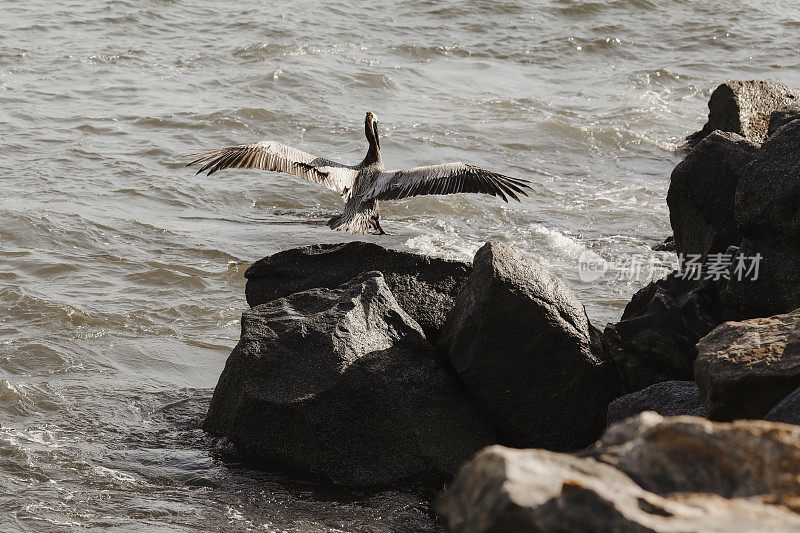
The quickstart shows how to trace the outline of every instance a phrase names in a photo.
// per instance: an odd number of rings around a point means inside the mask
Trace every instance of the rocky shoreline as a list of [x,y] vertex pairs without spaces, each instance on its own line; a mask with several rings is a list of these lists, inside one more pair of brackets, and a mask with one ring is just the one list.
[[409,484],[436,488],[453,480],[436,505],[451,531],[656,531],[797,530],[800,526],[800,410],[800,250],[800,92],[772,82],[727,82],[712,93],[708,125],[689,138],[690,151],[673,172],[668,197],[674,249],[686,259],[679,270],[634,294],[620,320],[601,331],[590,323],[582,303],[564,284],[533,259],[502,243],[486,243],[469,264],[390,250],[364,242],[311,246],[284,251],[256,262],[246,271],[248,311],[243,314],[241,339],[228,360],[215,391],[204,427],[267,469],[283,468],[349,487],[370,488]]

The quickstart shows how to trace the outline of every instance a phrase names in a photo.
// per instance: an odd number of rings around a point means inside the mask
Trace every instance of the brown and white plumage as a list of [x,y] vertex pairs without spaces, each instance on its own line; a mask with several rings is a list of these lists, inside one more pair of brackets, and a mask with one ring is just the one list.
[[420,195],[429,195],[459,193],[483,193],[498,196],[507,202],[507,196],[519,201],[517,193],[527,196],[523,189],[529,188],[526,181],[502,175],[460,162],[396,170],[384,171],[367,192],[366,196],[380,200],[395,200]]
[[329,221],[327,225],[333,229],[344,229],[354,233],[384,233],[379,223],[378,202],[382,200],[394,200],[420,195],[463,193],[482,193],[497,196],[507,202],[509,197],[519,201],[518,193],[527,196],[524,189],[530,189],[527,181],[506,176],[463,163],[451,163],[396,170],[385,170],[382,162],[377,122],[375,115],[368,111],[365,121],[365,133],[370,146],[363,161],[357,165],[349,166],[318,157],[282,144],[269,141],[199,152],[189,165],[201,164],[197,174],[208,170],[208,175],[229,168],[254,168],[288,173],[325,186],[339,194],[345,203],[345,211]]
[[187,165],[203,164],[197,173],[208,171],[208,175],[229,168],[253,168],[287,173],[322,185],[342,195],[345,190],[351,189],[359,170],[351,166],[346,166],[323,158],[317,157],[292,147],[271,141],[263,141],[255,143],[199,152],[193,155],[199,157]]

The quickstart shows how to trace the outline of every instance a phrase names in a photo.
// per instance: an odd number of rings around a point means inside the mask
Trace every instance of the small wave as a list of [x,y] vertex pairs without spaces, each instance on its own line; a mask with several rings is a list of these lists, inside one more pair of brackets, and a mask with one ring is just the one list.
[[460,45],[427,45],[405,44],[395,46],[391,46],[390,49],[400,54],[423,61],[429,61],[435,57],[449,57],[464,58],[472,56],[472,52]]
[[60,408],[58,395],[46,384],[38,385],[12,381],[8,379],[0,379],[0,410],[7,415],[27,416],[45,411],[56,411]]
[[147,55],[147,51],[136,49],[130,49],[124,52],[94,54],[87,57],[90,62],[101,63],[107,63],[114,64],[129,61],[138,61]]
[[551,250],[563,257],[571,259],[577,259],[586,248],[580,241],[556,229],[548,227],[542,224],[534,223],[529,226],[529,230],[533,238],[544,244]]
[[97,477],[107,482],[111,480],[123,485],[136,484],[143,484],[143,481],[132,475],[118,470],[101,466],[93,466],[92,471]]

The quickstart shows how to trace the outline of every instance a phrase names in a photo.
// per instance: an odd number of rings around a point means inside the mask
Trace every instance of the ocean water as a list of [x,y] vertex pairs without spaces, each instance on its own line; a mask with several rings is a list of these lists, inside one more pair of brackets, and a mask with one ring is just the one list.
[[[671,170],[680,159],[682,138],[704,124],[709,93],[724,79],[772,79],[800,87],[800,6],[773,1],[705,3],[672,0],[367,2],[241,1],[231,5],[205,1],[12,2],[0,1],[0,458],[0,530],[58,531],[83,529],[177,531],[440,531],[427,497],[400,490],[369,494],[344,492],[225,461],[198,427],[220,372],[238,337],[240,313],[245,309],[243,272],[252,261],[282,249],[319,242],[346,242],[356,237],[331,231],[323,224],[342,207],[334,193],[290,176],[256,171],[228,171],[204,178],[183,166],[190,150],[273,139],[319,155],[354,163],[364,155],[363,116],[368,109],[378,114],[385,163],[393,168],[460,160],[530,181],[533,192],[519,204],[476,195],[416,198],[382,205],[383,227],[393,235],[358,237],[397,249],[466,260],[486,241],[505,241],[536,257],[578,293],[596,326],[617,319],[633,293],[648,281],[625,270],[632,258],[663,272],[675,264],[674,256],[650,250],[671,232],[665,200]],[[587,284],[578,277],[578,259],[589,250],[615,266],[604,278]]]

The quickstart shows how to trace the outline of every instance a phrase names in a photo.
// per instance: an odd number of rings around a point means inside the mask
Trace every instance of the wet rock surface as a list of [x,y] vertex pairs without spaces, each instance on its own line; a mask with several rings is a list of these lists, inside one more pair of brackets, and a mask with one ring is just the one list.
[[538,450],[518,450],[495,446],[485,449],[463,467],[436,507],[452,532],[633,531],[790,531],[800,526],[800,517],[795,512],[800,492],[800,427],[757,421],[723,424],[692,417],[663,418],[653,413],[646,413],[610,427],[597,445],[583,454],[571,455]]
[[268,256],[254,263],[244,274],[247,279],[246,292],[247,302],[251,307],[311,288],[335,288],[366,271],[379,271],[383,273],[387,284],[395,295],[398,302],[408,314],[418,322],[429,339],[435,342],[454,299],[472,269],[465,263],[387,249],[371,243],[355,241],[344,244],[321,244],[291,249]]
[[501,443],[514,446],[532,446],[558,450],[574,449],[591,444],[604,429],[607,403],[620,394],[617,376],[609,361],[605,359],[597,333],[590,324],[583,305],[563,283],[532,259],[503,244],[488,243],[477,252],[473,264],[473,270],[448,317],[439,344],[441,350],[448,355],[454,369],[482,412],[485,420],[495,428]]
[[241,339],[229,358],[215,391],[204,426],[211,433],[228,438],[239,449],[266,468],[285,468],[351,486],[380,486],[403,482],[438,483],[454,474],[460,464],[485,445],[494,441],[493,433],[479,419],[473,403],[444,367],[440,357],[426,340],[419,325],[398,304],[380,272],[371,272],[360,276],[336,289],[310,289],[257,306],[243,314]]
[[800,309],[791,313],[736,322],[727,322],[716,328],[698,343],[698,355],[695,365],[696,380],[709,417],[716,420],[730,420],[740,418],[762,418],[780,401],[800,385]]

